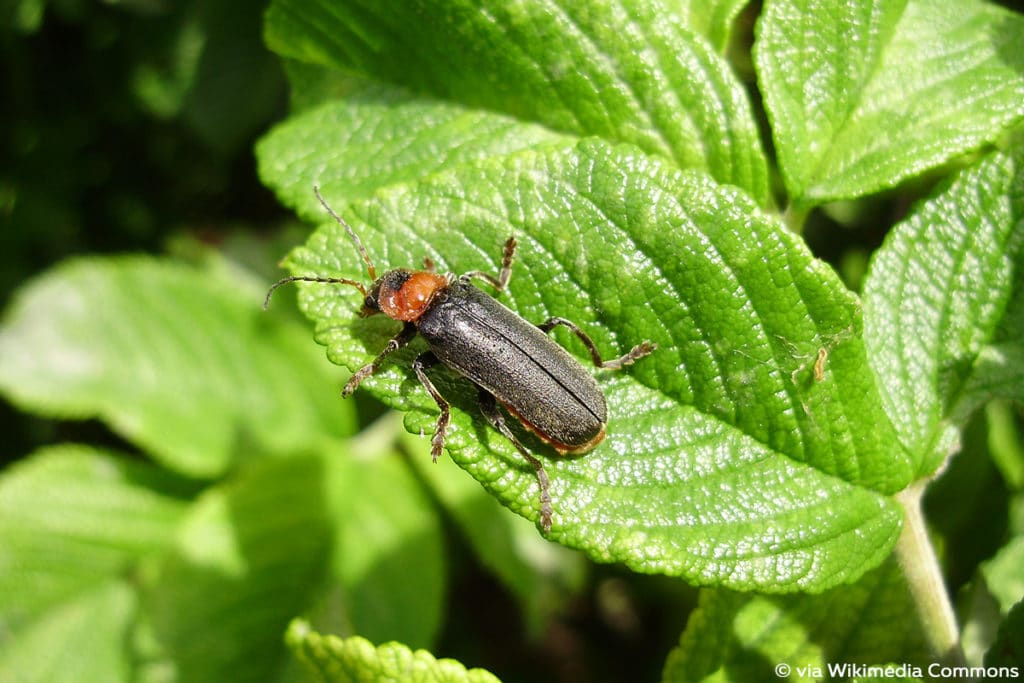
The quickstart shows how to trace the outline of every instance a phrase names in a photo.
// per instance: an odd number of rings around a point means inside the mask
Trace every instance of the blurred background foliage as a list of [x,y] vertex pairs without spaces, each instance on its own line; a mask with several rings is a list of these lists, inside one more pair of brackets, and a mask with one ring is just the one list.
[[[127,0],[98,3],[81,0],[0,0],[0,310],[26,279],[74,255],[144,252],[197,260],[210,247],[272,280],[280,275],[275,262],[307,233],[258,180],[252,145],[288,109],[288,93],[280,60],[262,44],[263,0]],[[470,662],[487,661],[496,669],[524,673],[558,670],[567,681],[583,673],[572,668],[593,661],[611,668],[598,672],[604,680],[655,679],[695,600],[696,591],[671,578],[635,576],[617,567],[593,567],[588,586],[558,622],[547,627],[543,654],[528,647],[529,632],[512,597],[474,563],[469,547],[451,542],[451,601],[461,598],[459,620],[446,619],[439,652]],[[858,289],[870,255],[893,224],[949,170],[944,169],[863,201],[823,206],[807,219],[804,236],[814,253],[833,264],[852,289]],[[996,524],[976,533],[977,512],[962,518],[962,482],[952,486],[959,473],[952,467],[928,496],[953,591],[965,585],[978,561],[996,550],[1006,530]],[[81,442],[135,450],[97,420],[71,421],[28,415],[0,399],[1,466],[49,443]],[[974,468],[970,494],[990,504],[987,514],[996,519],[1015,518],[997,471]],[[1004,405],[976,420],[964,441],[972,458],[992,447],[991,423],[996,417],[1008,422],[1008,433],[1017,433],[1020,416]],[[754,2],[738,20],[737,46],[729,55],[749,55],[753,21],[761,9]],[[384,410],[367,392],[355,396],[363,425]],[[753,72],[737,64],[756,101]]]
[[[286,215],[256,177],[252,147],[257,137],[286,110],[286,87],[279,61],[264,48],[261,35],[263,1],[235,0],[164,2],[157,0],[100,3],[77,0],[7,0],[0,5],[0,47],[2,66],[0,121],[0,303],[6,303],[14,289],[28,277],[69,256],[92,253],[189,251],[188,242],[217,245],[268,276],[288,241],[270,244]],[[5,402],[0,410],[0,427],[7,436],[2,457],[28,453],[38,444],[74,439],[78,431],[99,429],[98,425],[55,424],[18,414]]]

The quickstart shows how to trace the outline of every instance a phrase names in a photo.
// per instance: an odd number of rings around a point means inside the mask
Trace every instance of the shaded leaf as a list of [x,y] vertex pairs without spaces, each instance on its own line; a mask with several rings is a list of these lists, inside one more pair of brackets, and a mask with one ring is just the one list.
[[679,15],[690,29],[708,39],[719,52],[725,53],[731,39],[736,18],[747,4],[748,0],[668,0],[665,4],[671,7],[673,12]]
[[411,451],[409,459],[416,471],[430,486],[432,491],[456,522],[474,551],[477,562],[501,582],[515,597],[523,614],[526,632],[533,637],[541,637],[553,616],[584,589],[587,570],[585,559],[580,554],[544,540],[527,520],[506,514],[501,505],[474,481],[446,462],[431,463],[429,438],[407,433],[404,442]]
[[1024,536],[1015,536],[989,560],[981,563],[979,569],[985,580],[986,587],[996,599],[1003,614],[1008,614],[1013,606],[1024,598],[1024,574],[1020,571],[1024,564]]
[[995,668],[1007,677],[1017,676],[1024,666],[1024,600],[1021,600],[1010,609],[1007,617],[1000,625],[997,636],[990,649],[985,653],[984,666]]
[[38,683],[60,681],[74,681],[78,683],[107,683],[130,680],[133,662],[125,644],[129,639],[137,608],[137,598],[131,586],[121,580],[109,579],[94,586],[37,618],[12,637],[0,636],[0,680],[22,683]]

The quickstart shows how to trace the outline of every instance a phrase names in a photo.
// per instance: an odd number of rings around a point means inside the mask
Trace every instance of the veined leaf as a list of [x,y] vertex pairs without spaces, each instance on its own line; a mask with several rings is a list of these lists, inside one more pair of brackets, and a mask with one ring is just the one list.
[[854,198],[883,189],[998,138],[1009,124],[1024,115],[1024,18],[994,4],[972,0],[852,0],[840,3],[824,0],[770,0],[759,22],[755,57],[782,175],[793,202],[804,207],[835,199]]
[[298,213],[308,219],[321,216],[322,210],[307,186],[299,193],[292,179],[304,179],[314,175],[323,192],[349,201],[368,196],[381,187],[416,180],[442,170],[545,145],[564,143],[570,139],[537,125],[520,123],[511,118],[437,101],[411,97],[385,88],[375,88],[361,94],[329,101],[309,111],[293,116],[261,140],[257,147],[261,175],[266,183],[284,190],[278,193],[284,203],[296,201]]
[[1024,192],[1023,147],[1019,143],[1013,153],[996,153],[960,175],[950,186],[920,207],[893,231],[875,256],[864,289],[866,337],[872,366],[879,378],[882,399],[905,447],[924,456],[922,475],[932,472],[950,451],[965,420],[980,403],[997,396],[1020,400],[1024,395]]
[[544,0],[510,3],[500,0],[398,3],[274,0],[267,11],[267,43],[282,56],[333,66],[441,100],[450,100],[471,108],[498,112],[575,136],[599,136],[613,142],[627,142],[674,161],[679,167],[706,170],[720,182],[742,187],[762,205],[770,204],[767,164],[747,95],[725,60],[658,1],[620,3],[601,0],[584,3]]
[[[678,647],[670,653],[662,677],[663,683],[704,681],[739,682],[779,678],[793,680],[845,680],[853,675],[855,665],[883,665],[894,662],[926,667],[932,658],[924,641],[906,579],[894,557],[880,567],[864,575],[858,582],[817,595],[771,597],[712,590],[702,591],[699,607],[690,617]],[[779,665],[789,666],[790,675],[779,675]],[[827,674],[820,677],[810,673],[819,670]]]
[[[593,452],[577,459],[545,456],[555,507],[553,536],[603,561],[623,561],[638,570],[682,575],[693,581],[767,590],[819,589],[852,579],[884,558],[899,531],[900,509],[883,495],[905,487],[917,465],[899,448],[881,408],[859,337],[859,306],[833,273],[810,256],[798,240],[738,191],[719,187],[702,175],[680,173],[630,147],[613,148],[594,141],[571,147],[528,152],[434,176],[429,183],[396,187],[340,211],[359,231],[380,268],[417,265],[428,255],[442,271],[496,270],[505,237],[515,233],[521,246],[510,289],[500,298],[530,322],[561,314],[583,325],[610,358],[648,337],[661,349],[620,375],[601,373],[610,409],[609,439]],[[452,457],[512,509],[536,519],[537,481],[509,444],[476,419],[475,392],[467,382],[437,370],[434,381],[456,407],[448,442]],[[304,286],[300,299],[331,359],[354,369],[371,359],[399,328],[392,320],[357,318],[359,295],[345,287]],[[362,385],[388,404],[406,411],[409,430],[433,432],[436,408],[408,368],[415,345]],[[363,267],[342,227],[330,222],[287,259],[292,273],[363,278]],[[317,179],[288,177],[280,185],[313,187]],[[827,351],[819,382],[814,377],[821,350]]]
[[459,662],[449,659],[438,660],[425,650],[412,650],[399,642],[391,642],[377,647],[362,637],[340,638],[322,635],[312,630],[307,622],[297,620],[292,623],[288,631],[287,640],[290,647],[317,675],[317,680],[323,683],[363,683],[371,681],[406,681],[410,683],[498,683],[498,679],[483,669],[467,669]]

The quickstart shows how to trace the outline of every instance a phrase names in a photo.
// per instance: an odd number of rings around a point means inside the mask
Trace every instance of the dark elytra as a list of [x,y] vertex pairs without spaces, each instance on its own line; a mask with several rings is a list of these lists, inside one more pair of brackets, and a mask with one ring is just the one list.
[[435,463],[441,454],[450,420],[450,407],[425,372],[439,361],[478,386],[481,412],[491,425],[509,440],[534,469],[541,491],[540,522],[545,535],[550,531],[552,511],[549,480],[541,462],[527,450],[509,428],[495,403],[499,403],[526,427],[560,453],[586,453],[605,438],[607,419],[606,401],[596,381],[578,361],[545,333],[557,326],[567,327],[585,344],[596,367],[618,370],[653,352],[657,345],[644,341],[619,358],[604,362],[594,343],[584,331],[566,319],[553,317],[538,325],[531,324],[473,285],[470,280],[481,279],[501,293],[509,279],[517,241],[510,237],[504,246],[501,271],[495,276],[475,270],[459,276],[435,273],[429,261],[426,270],[393,269],[376,279],[376,270],[355,231],[327,205],[316,187],[314,193],[327,212],[346,230],[366,264],[369,277],[374,281],[369,290],[355,280],[314,276],[291,276],[276,282],[267,293],[264,308],[277,286],[296,281],[343,284],[357,288],[365,298],[361,316],[382,313],[405,324],[372,362],[359,369],[346,384],[342,395],[349,396],[365,378],[374,373],[391,353],[409,343],[419,332],[430,349],[413,360],[413,370],[440,410],[430,449]]

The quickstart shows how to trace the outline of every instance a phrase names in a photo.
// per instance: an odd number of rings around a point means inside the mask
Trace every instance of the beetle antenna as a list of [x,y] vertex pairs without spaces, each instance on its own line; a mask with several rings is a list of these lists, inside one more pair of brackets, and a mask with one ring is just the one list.
[[368,274],[371,281],[376,280],[376,270],[359,238],[351,226],[336,213],[333,210],[326,202],[320,193],[318,186],[314,186],[314,192],[320,203],[334,220],[344,228],[353,241],[363,260],[367,267]]
[[274,291],[279,287],[285,284],[298,281],[322,283],[335,284],[344,284],[352,286],[359,290],[364,297],[368,294],[365,287],[359,282],[343,278],[312,277],[310,276],[291,276],[282,279],[273,284],[267,292],[263,306],[264,310],[268,308],[271,297]]

